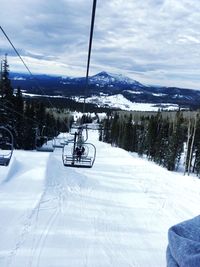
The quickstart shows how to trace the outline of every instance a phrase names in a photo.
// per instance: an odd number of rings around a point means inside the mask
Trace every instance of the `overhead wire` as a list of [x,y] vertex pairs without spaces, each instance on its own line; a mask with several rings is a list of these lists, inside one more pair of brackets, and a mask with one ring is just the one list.
[[[94,28],[95,17],[97,0],[93,0],[92,15],[91,19],[90,34],[88,50],[87,64],[86,75],[86,82],[84,92],[84,99],[83,110],[83,114],[85,113],[86,99],[86,95],[88,88],[89,79],[90,61],[91,56],[92,44]],[[37,79],[33,74],[30,69],[27,65],[24,60],[21,56],[11,40],[6,33],[4,29],[0,25],[0,29],[10,44],[17,55],[20,59],[27,70],[32,77],[37,86],[44,95],[46,95],[44,91],[39,84]],[[14,112],[19,115],[19,113],[14,110],[15,109],[9,108],[7,108]],[[53,109],[54,107],[49,99],[50,98],[47,98],[49,103],[50,104]],[[62,122],[65,122],[64,119],[60,118],[64,121]],[[21,116],[22,116],[24,117],[25,116],[21,114]],[[37,121],[31,120],[35,122]],[[1,106],[3,105],[2,103]],[[29,117],[28,119],[30,119]]]
[[[21,116],[21,117],[26,119],[39,125],[42,125],[40,122],[29,117],[28,117],[25,115],[19,112],[12,108],[7,106],[0,102],[0,106],[4,107],[5,109],[9,110],[18,115]],[[11,104],[12,103],[6,100],[7,103]]]
[[[10,107],[9,107],[3,103],[0,102],[0,106],[7,110],[11,111],[11,112],[16,114],[23,118],[24,119],[29,120],[29,121],[34,123],[39,126],[43,126],[44,125],[40,122],[25,115],[24,114],[17,111],[14,108]],[[4,100],[7,104],[11,104],[11,105],[13,104],[9,101],[5,99]],[[53,130],[49,127],[46,127],[51,130]],[[8,119],[8,116],[4,114],[4,117],[5,115]]]
[[[0,28],[0,29],[12,47],[14,51],[15,51],[17,55],[20,59],[27,70],[33,79],[33,81],[34,81],[36,85],[43,94],[46,95],[44,91],[40,85],[38,79],[33,74],[30,69],[27,65],[24,60],[21,56],[11,40],[10,39],[2,27],[1,25]],[[48,97],[48,101],[52,108],[53,107],[54,107],[50,100],[49,99]]]
[[88,53],[87,63],[86,78],[86,83],[84,93],[84,99],[83,110],[83,114],[85,113],[86,101],[86,94],[88,89],[89,79],[90,62],[92,46],[93,34],[94,30],[94,26],[95,18],[96,8],[97,0],[93,0],[92,15],[91,19],[90,34],[89,42]]
[[[20,59],[27,70],[33,79],[33,81],[34,81],[36,85],[43,94],[44,95],[46,95],[44,91],[40,85],[37,78],[34,76],[30,69],[27,65],[24,60],[21,56],[11,40],[6,33],[2,27],[1,25],[0,28],[0,29],[10,44],[17,55]],[[49,98],[48,96],[47,99],[51,107],[54,108],[53,104],[52,103]],[[61,117],[60,119],[65,123],[64,119]],[[17,112],[13,109],[11,110],[14,110],[12,111],[16,113]],[[20,115],[24,117],[24,115]],[[9,101],[6,102],[10,103]],[[12,109],[10,108],[9,108],[10,110]],[[2,103],[1,106],[3,105]],[[40,122],[39,124],[41,124]],[[47,128],[49,128],[48,126]]]
[[0,28],[6,38],[16,53],[17,55],[20,59],[27,70],[31,76],[34,76],[25,62],[19,53],[10,39],[2,27],[1,25]]

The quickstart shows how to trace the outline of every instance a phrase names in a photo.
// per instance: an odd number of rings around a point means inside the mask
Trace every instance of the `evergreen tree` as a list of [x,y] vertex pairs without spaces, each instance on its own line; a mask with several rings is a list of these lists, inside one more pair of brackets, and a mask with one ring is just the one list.
[[1,61],[1,70],[0,89],[0,96],[1,94],[0,103],[0,122],[4,124],[13,128],[14,126],[14,115],[12,111],[12,110],[14,106],[14,100],[13,91],[9,77],[9,66],[7,62],[7,56],[6,54],[4,60]]
[[155,144],[156,150],[154,161],[160,165],[164,166],[165,164],[165,160],[167,156],[169,143],[169,138],[171,134],[170,129],[170,125],[168,117],[167,119],[162,119],[159,124],[159,131],[158,131]]
[[16,131],[15,140],[16,148],[21,148],[23,144],[23,138],[24,124],[23,126],[24,121],[23,117],[24,111],[24,106],[23,99],[22,95],[21,90],[19,87],[17,90],[16,96],[14,100],[15,119],[15,133]]
[[34,121],[35,117],[35,113],[33,104],[27,103],[25,108],[24,117],[24,122],[23,141],[22,148],[27,150],[36,148],[35,147],[35,140],[36,130],[37,126]]
[[6,98],[7,100],[12,101],[13,95],[13,89],[11,85],[11,82],[9,78],[9,66],[7,60],[7,54],[6,54],[4,59],[1,64],[2,73],[1,74],[1,94],[2,98]]
[[144,117],[141,117],[141,121],[138,123],[136,132],[137,140],[137,152],[139,156],[143,156],[144,153],[145,155],[146,150],[146,146],[147,130],[147,124]]
[[146,143],[147,150],[146,153],[149,159],[154,160],[155,158],[156,151],[157,147],[156,145],[157,135],[159,130],[158,129],[159,119],[160,119],[158,115],[156,116],[154,116],[152,115],[148,123]]
[[185,134],[183,123],[183,117],[181,112],[179,110],[176,115],[176,116],[175,120],[171,126],[172,126],[172,133],[169,137],[169,141],[168,150],[166,156],[165,163],[168,170],[175,170],[176,167],[177,169],[181,156],[182,151],[183,153],[183,145],[185,138]]
[[110,116],[106,116],[108,117],[104,120],[104,125],[103,140],[104,142],[111,143],[111,121]]
[[130,114],[128,119],[126,123],[125,121],[124,131],[123,140],[123,148],[128,151],[133,151],[133,129],[132,114]]
[[119,128],[120,130],[119,125],[119,115],[116,113],[115,113],[111,123],[111,141],[112,145],[116,146],[119,145]]
[[103,127],[102,123],[100,123],[99,128],[99,141],[103,141]]

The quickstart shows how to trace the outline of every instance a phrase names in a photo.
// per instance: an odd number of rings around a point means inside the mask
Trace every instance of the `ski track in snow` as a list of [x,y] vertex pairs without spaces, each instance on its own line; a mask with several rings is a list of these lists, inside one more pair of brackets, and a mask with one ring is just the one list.
[[90,169],[67,168],[63,166],[61,158],[61,149],[56,149],[53,153],[14,151],[14,156],[8,168],[0,167],[0,212],[1,216],[0,227],[1,242],[0,247],[0,267],[7,267],[88,267],[125,267],[166,267],[165,252],[167,244],[167,231],[170,226],[181,221],[198,215],[200,195],[200,182],[198,178],[183,176],[177,173],[170,172],[144,159],[138,158],[135,154],[131,155],[125,151],[97,141],[96,133],[91,131],[90,134],[91,140],[97,147],[97,157],[94,167]]

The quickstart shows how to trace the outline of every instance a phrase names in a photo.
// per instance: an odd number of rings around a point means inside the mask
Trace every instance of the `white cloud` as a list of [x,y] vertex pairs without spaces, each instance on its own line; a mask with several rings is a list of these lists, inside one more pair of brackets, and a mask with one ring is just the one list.
[[[166,85],[172,85],[185,87],[200,88],[200,82],[198,70],[200,65],[200,2],[195,0],[148,0],[144,1],[136,0],[102,0],[97,2],[96,18],[91,61],[91,74],[103,70],[127,74],[142,82]],[[15,0],[1,0],[1,7],[0,14],[2,26],[22,56],[29,57],[30,68],[35,72],[50,73],[67,75],[84,76],[86,68],[92,1],[75,0],[28,0],[23,2]],[[1,33],[0,41],[1,55],[7,52],[12,58],[14,54]],[[20,65],[15,58],[9,59],[11,68],[17,71]]]

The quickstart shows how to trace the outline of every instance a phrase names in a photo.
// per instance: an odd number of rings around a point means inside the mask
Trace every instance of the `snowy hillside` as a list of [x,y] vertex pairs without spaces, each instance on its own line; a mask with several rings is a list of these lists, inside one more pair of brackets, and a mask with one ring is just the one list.
[[67,168],[62,165],[61,154],[61,149],[57,148],[54,153],[15,151],[9,167],[0,167],[0,234],[1,238],[0,247],[0,267],[86,267],[126,267],[130,266],[145,267],[166,267],[165,253],[167,245],[167,232],[169,227],[174,224],[193,217],[199,214],[200,193],[200,179],[184,176],[166,170],[147,161],[118,148],[112,147],[108,144],[97,141],[97,132],[89,131],[89,141],[94,143],[97,148],[97,157],[93,169],[83,169]]
[[[178,104],[173,104],[167,103],[160,105],[149,103],[140,103],[132,102],[120,94],[113,95],[109,96],[103,94],[99,96],[94,96],[86,98],[86,103],[93,103],[97,105],[99,107],[105,107],[116,108],[129,111],[157,111],[161,109],[162,107],[162,110],[178,110],[179,108]],[[76,97],[72,98],[78,102],[82,102],[85,100],[82,98]]]

